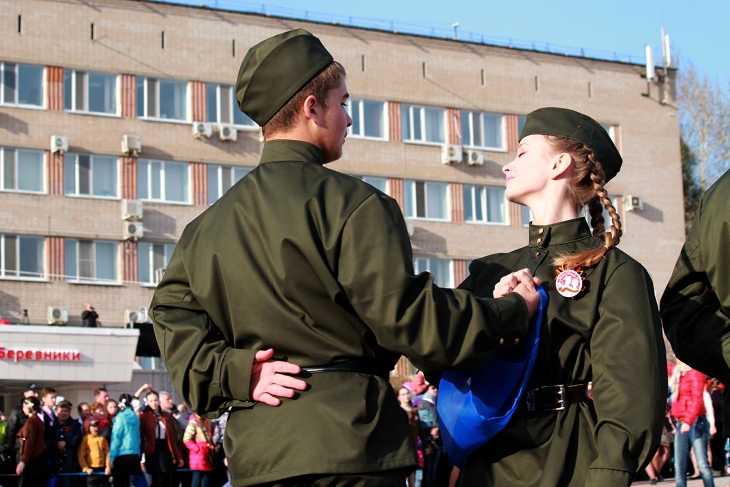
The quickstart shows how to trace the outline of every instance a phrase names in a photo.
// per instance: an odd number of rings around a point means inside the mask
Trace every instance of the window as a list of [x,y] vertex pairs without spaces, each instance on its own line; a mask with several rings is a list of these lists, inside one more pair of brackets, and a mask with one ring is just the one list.
[[506,212],[505,188],[500,187],[496,187],[465,185],[463,187],[464,210],[465,222],[471,222],[494,223],[507,223]]
[[348,105],[348,111],[353,121],[352,125],[349,129],[348,134],[352,136],[385,139],[387,132],[385,124],[386,120],[386,106],[384,102],[355,99],[350,99]]
[[448,184],[444,183],[413,181],[405,179],[404,184],[405,217],[436,219],[441,220],[448,220]]
[[2,80],[2,89],[0,95],[0,102],[7,104],[12,104],[41,107],[44,105],[43,100],[43,77],[44,69],[42,66],[8,63],[0,63],[0,77]]
[[414,258],[414,269],[417,274],[426,271],[430,272],[434,277],[434,281],[437,286],[442,287],[449,288],[453,287],[453,283],[452,262],[449,260],[429,258]]
[[147,160],[138,160],[138,198],[144,200],[188,203],[190,199],[189,194],[189,171],[187,163],[168,162]]
[[388,194],[388,178],[376,177],[365,176],[361,179],[367,183],[384,193]]
[[136,78],[136,90],[137,116],[141,118],[151,118],[187,121],[187,97],[188,83],[183,81],[166,80],[140,77]]
[[64,156],[64,194],[69,195],[80,195],[117,198],[119,193],[117,180],[118,168],[118,161],[116,157],[87,155],[67,153]]
[[503,120],[503,116],[499,114],[462,110],[461,115],[462,145],[466,146],[477,147],[482,147],[492,149],[503,149],[505,145],[504,141]]
[[117,114],[117,75],[104,73],[86,72],[64,69],[64,109],[71,111]]
[[441,108],[406,105],[402,105],[402,137],[404,141],[417,141],[437,143],[445,143],[445,109]]
[[39,237],[8,235],[0,235],[0,276],[7,277],[38,278],[44,278],[44,237]]
[[207,118],[208,122],[224,124],[231,124],[244,127],[256,128],[257,124],[239,109],[235,95],[235,87],[228,85],[211,84],[206,84],[207,114]]
[[4,148],[0,148],[0,167],[2,170],[0,173],[0,189],[13,191],[44,192],[44,151],[27,150]]
[[[604,227],[607,232],[613,223],[613,221],[609,213],[605,207],[601,201],[601,203],[603,210],[602,214],[604,219]],[[587,207],[583,207],[578,215],[584,217],[591,228],[591,232],[593,229],[591,223],[591,219],[590,215],[587,210]],[[619,198],[618,196],[614,196],[608,195],[609,198],[612,204],[618,213],[619,212],[619,208],[618,204]]]
[[175,248],[175,244],[156,244],[140,242],[138,245],[138,278],[140,283],[157,284],[160,280]]
[[602,126],[606,131],[608,134],[610,138],[614,143],[615,145],[616,141],[615,135],[616,127],[615,125],[602,124]]
[[217,201],[224,193],[247,174],[254,169],[246,167],[236,167],[213,165],[208,165],[208,204],[211,205]]
[[526,116],[523,116],[521,115],[517,117],[518,119],[518,138],[520,133],[521,134],[523,129],[526,122]]
[[529,226],[530,223],[533,219],[533,215],[529,207],[525,206],[521,206],[521,222],[522,226]]
[[77,281],[104,282],[118,282],[117,271],[117,243],[108,241],[97,241],[70,239],[66,238],[65,243],[65,274],[66,280]]

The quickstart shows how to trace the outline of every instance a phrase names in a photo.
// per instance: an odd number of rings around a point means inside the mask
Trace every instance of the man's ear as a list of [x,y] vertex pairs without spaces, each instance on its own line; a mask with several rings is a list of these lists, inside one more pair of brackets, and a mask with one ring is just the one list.
[[305,118],[311,121],[317,125],[319,125],[320,119],[322,115],[322,108],[314,95],[308,95],[304,101],[302,107],[302,112]]

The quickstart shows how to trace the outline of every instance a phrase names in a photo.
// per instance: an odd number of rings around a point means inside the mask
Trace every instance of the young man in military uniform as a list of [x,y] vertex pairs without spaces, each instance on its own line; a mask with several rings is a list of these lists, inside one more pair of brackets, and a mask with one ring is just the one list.
[[[301,29],[274,36],[253,47],[244,58],[237,81],[238,106],[263,128],[265,141],[259,166],[227,192],[219,201],[186,227],[152,301],[152,315],[162,355],[177,389],[194,411],[213,418],[230,407],[225,448],[234,487],[266,483],[314,485],[402,485],[417,463],[402,414],[387,377],[401,355],[407,355],[421,370],[471,369],[486,363],[496,349],[516,346],[526,334],[539,300],[529,271],[516,274],[523,284],[503,299],[478,299],[466,291],[438,289],[429,273],[413,276],[410,240],[397,202],[360,180],[325,168],[324,164],[340,158],[350,119],[345,107],[348,96],[344,71],[316,37]],[[306,391],[277,408],[254,404],[257,400],[273,405],[307,387]],[[291,363],[270,361],[272,350],[260,351],[269,346]],[[308,383],[278,372],[300,373]]]
[[730,279],[730,180],[729,170],[702,196],[696,216],[660,304],[664,330],[677,357],[695,369],[720,380],[726,387],[723,399],[724,436],[730,436],[730,364]]

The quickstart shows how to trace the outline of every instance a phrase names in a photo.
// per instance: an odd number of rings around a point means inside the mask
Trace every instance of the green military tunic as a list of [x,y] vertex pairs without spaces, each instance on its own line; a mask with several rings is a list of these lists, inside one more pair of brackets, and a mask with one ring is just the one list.
[[557,255],[589,250],[603,245],[603,240],[592,237],[585,219],[581,218],[550,225],[529,227],[529,246],[504,254],[491,255],[475,261],[470,265],[470,275],[460,287],[481,296],[490,296],[500,278],[512,271],[527,267],[542,280],[549,297],[549,304],[541,332],[537,358],[527,389],[544,386],[585,384],[592,381],[592,401],[573,404],[563,411],[529,412],[521,405],[503,431],[479,449],[468,459],[464,473],[464,486],[532,487],[629,486],[634,475],[650,461],[659,443],[667,393],[667,381],[664,346],[652,282],[646,270],[637,262],[617,248],[609,250],[601,263],[584,271],[587,289],[573,299],[560,296],[555,286],[556,267],[551,262]]
[[[676,264],[673,274],[661,300],[661,311],[665,332],[677,357],[694,368],[719,379],[726,387],[730,385],[730,179],[730,172],[726,172],[702,197],[696,216]],[[723,407],[725,436],[730,436],[730,402],[725,396]]]
[[379,376],[352,372],[317,373],[306,379],[311,388],[278,407],[252,403],[249,396],[250,374],[255,351],[273,347],[277,355],[305,368],[355,359],[368,359],[389,371],[403,353],[424,371],[452,367],[469,370],[486,362],[496,348],[525,336],[528,328],[527,308],[521,297],[513,294],[499,300],[479,300],[467,291],[439,289],[430,274],[413,275],[410,241],[398,203],[361,180],[324,168],[321,150],[309,143],[280,140],[265,143],[259,166],[186,227],[154,296],[152,315],[161,352],[177,390],[194,411],[212,417],[229,407],[235,408],[227,422],[225,448],[234,487],[311,474],[361,473],[415,467],[416,460],[404,419],[389,381]]

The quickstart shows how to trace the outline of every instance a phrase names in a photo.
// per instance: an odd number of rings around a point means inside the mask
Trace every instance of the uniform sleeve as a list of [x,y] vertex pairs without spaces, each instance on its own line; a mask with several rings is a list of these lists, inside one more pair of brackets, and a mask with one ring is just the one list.
[[231,406],[248,407],[253,405],[249,397],[250,377],[253,361],[256,351],[236,349],[229,345],[204,309],[193,296],[183,260],[183,245],[178,244],[170,260],[163,279],[157,287],[151,306],[155,332],[162,356],[176,389],[193,411],[204,417],[214,418]]
[[717,184],[703,196],[696,218],[678,258],[673,274],[661,300],[661,311],[665,332],[677,357],[695,369],[721,380],[726,385],[730,384],[730,281],[728,277],[730,268],[730,255],[727,251],[730,247],[730,175],[726,174]]
[[527,307],[523,299],[515,293],[497,300],[476,298],[469,291],[438,288],[429,273],[413,276],[411,245],[400,209],[394,200],[378,195],[371,195],[348,218],[343,231],[338,278],[350,302],[358,314],[374,333],[380,345],[387,349],[407,356],[417,367],[425,372],[449,369],[470,370],[486,363],[494,351],[525,336],[529,327]]
[[82,440],[80,445],[77,451],[77,457],[79,465],[82,471],[88,470],[89,466],[86,460],[87,440],[86,435]]
[[636,473],[650,461],[659,443],[666,402],[667,381],[665,351],[660,322],[652,283],[646,271],[637,262],[628,262],[619,266],[607,280],[598,309],[598,317],[590,342],[593,377],[592,393],[597,419],[594,431],[597,453],[596,460],[590,465],[585,486],[603,486],[607,487],[628,486]]

